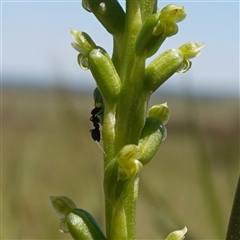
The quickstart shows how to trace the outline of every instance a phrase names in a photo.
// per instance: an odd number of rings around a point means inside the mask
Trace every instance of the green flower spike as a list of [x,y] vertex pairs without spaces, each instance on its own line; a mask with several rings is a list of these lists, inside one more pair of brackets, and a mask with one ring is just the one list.
[[[61,228],[63,232],[69,232],[74,239],[94,240],[99,239],[111,239],[132,240],[136,239],[136,204],[138,196],[139,179],[141,170],[153,157],[157,151],[162,141],[166,138],[167,132],[165,125],[168,121],[170,116],[167,104],[161,104],[150,107],[147,118],[146,117],[150,95],[155,91],[168,79],[177,72],[182,73],[190,69],[191,65],[190,59],[198,55],[203,45],[191,42],[185,44],[178,48],[165,51],[146,66],[146,59],[156,53],[164,41],[178,32],[178,23],[186,18],[185,8],[173,4],[165,6],[161,11],[157,10],[157,0],[126,0],[125,12],[117,0],[82,0],[82,5],[85,10],[94,14],[101,24],[113,36],[113,46],[112,57],[101,47],[96,44],[86,32],[70,31],[75,41],[71,46],[78,51],[78,63],[82,69],[89,69],[97,85],[94,91],[94,107],[91,119],[98,134],[99,134],[101,124],[103,150],[105,212],[106,238],[99,226],[90,213],[76,207],[72,200],[65,197],[51,197],[52,205],[61,219]],[[187,229],[182,230],[173,232],[165,240],[182,240]]]
[[187,232],[187,228],[185,226],[182,230],[178,230],[170,233],[165,240],[182,240],[186,237],[184,236]]

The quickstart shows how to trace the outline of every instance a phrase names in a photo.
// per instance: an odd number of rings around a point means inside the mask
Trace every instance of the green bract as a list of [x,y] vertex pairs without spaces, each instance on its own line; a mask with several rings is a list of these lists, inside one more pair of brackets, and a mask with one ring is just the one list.
[[65,220],[67,226],[70,233],[74,239],[97,240],[105,240],[106,238],[102,230],[96,221],[90,213],[82,209],[76,209],[69,213]]
[[139,150],[142,154],[139,160],[143,165],[147,164],[153,157],[157,151],[163,139],[165,129],[161,121],[160,121],[150,117],[146,119],[145,125],[142,131],[138,147]]

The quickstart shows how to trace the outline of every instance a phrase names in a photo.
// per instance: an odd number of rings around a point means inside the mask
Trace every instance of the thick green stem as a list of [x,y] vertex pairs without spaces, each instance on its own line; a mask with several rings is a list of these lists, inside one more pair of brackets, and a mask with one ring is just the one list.
[[[143,79],[145,68],[145,56],[136,56],[135,51],[135,43],[142,24],[142,13],[149,14],[149,9],[149,4],[145,5],[140,1],[126,1],[126,13],[125,30],[123,36],[123,40],[121,44],[115,40],[114,43],[114,48],[113,59],[114,64],[121,79],[122,85],[121,92],[117,102],[115,113],[114,123],[109,126],[107,122],[104,126],[104,141],[108,144],[111,137],[107,137],[113,130],[111,129],[114,124],[114,136],[109,146],[105,146],[105,150],[107,154],[110,153],[111,157],[106,156],[105,164],[120,151],[122,147],[128,144],[138,144],[139,139],[145,120],[145,115],[147,103],[146,99],[142,96]],[[138,177],[137,179],[130,180],[126,198],[124,200],[124,212],[126,221],[127,233],[126,239],[136,239],[135,226],[135,211],[138,189]],[[106,221],[107,237],[111,236],[111,233],[115,233],[119,226],[118,223],[120,224],[124,218],[114,219],[123,214],[114,214],[115,211],[110,203],[106,200]],[[109,117],[108,118],[106,118],[110,121],[114,120]],[[144,8],[148,7],[145,11]],[[154,3],[157,1],[151,1]]]

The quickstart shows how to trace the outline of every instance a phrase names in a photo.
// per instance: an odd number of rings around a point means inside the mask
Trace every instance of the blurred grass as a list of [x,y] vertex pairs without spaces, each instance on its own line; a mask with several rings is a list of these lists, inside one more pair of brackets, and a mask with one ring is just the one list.
[[[70,235],[59,233],[59,219],[50,207],[48,200],[50,195],[65,195],[73,199],[79,207],[89,211],[100,223],[104,228],[104,207],[102,181],[103,177],[102,153],[97,145],[91,138],[89,131],[92,127],[90,120],[90,112],[93,107],[93,101],[91,93],[75,93],[62,90],[29,90],[23,89],[3,88],[2,93],[2,212],[2,239],[70,239]],[[171,119],[167,126],[168,136],[151,162],[143,170],[141,174],[139,198],[137,206],[137,235],[139,239],[164,239],[170,231],[183,228],[186,224],[189,230],[186,239],[224,239],[223,234],[226,230],[239,170],[239,116],[238,99],[203,99],[196,101],[192,99],[160,95],[153,98],[148,106],[167,101],[171,111]],[[207,187],[213,183],[214,193],[217,198],[216,207],[218,211],[213,214],[208,204]],[[210,166],[206,170],[203,164],[203,160]]]

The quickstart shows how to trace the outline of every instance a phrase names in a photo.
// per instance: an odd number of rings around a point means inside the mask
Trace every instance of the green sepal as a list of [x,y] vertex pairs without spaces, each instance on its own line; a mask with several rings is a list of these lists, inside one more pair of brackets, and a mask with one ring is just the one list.
[[71,29],[70,32],[73,37],[76,41],[71,43],[72,47],[83,55],[85,56],[88,55],[91,50],[96,47],[96,45],[95,43],[87,33],[78,31]]
[[165,128],[161,121],[148,117],[146,120],[144,127],[142,131],[138,146],[139,152],[140,150],[142,154],[139,160],[143,165],[146,165],[153,157],[157,151],[162,141],[164,133]]
[[74,239],[80,240],[84,239],[85,240],[105,240],[106,238],[101,228],[97,222],[90,213],[82,209],[76,209],[69,213],[65,220],[68,228],[69,233],[71,234]]
[[193,58],[199,55],[200,54],[200,50],[204,47],[204,44],[200,44],[193,42],[188,42],[184,44],[178,48],[182,53],[186,59],[188,59]]
[[64,196],[51,196],[50,198],[50,202],[55,212],[59,217],[64,218],[72,211],[77,208],[76,204],[73,201],[73,200],[68,197]]
[[122,34],[124,29],[125,23],[125,13],[117,0],[84,0],[83,2],[83,6],[87,11],[91,11],[102,24],[108,32],[114,35],[121,34]]
[[106,100],[105,103],[112,103],[116,102],[121,89],[121,81],[115,68],[110,58],[104,49],[103,49],[99,47],[97,48],[92,50],[89,55],[88,57],[88,61],[89,67],[96,82],[99,90],[104,100]]
[[179,49],[170,49],[161,54],[148,65],[145,71],[144,82],[144,89],[150,93],[154,92],[156,90],[169,78],[176,72],[183,67],[184,56]]

